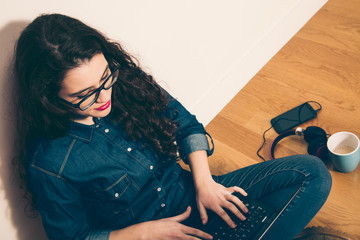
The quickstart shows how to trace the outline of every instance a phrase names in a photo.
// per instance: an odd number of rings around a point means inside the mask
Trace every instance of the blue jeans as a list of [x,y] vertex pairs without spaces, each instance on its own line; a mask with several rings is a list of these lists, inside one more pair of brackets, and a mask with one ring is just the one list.
[[[308,224],[324,204],[330,192],[332,181],[331,176],[328,170],[320,159],[314,156],[308,155],[297,155],[260,163],[240,169],[224,175],[214,177],[217,182],[227,187],[238,186],[244,189],[248,194],[248,198],[257,199],[280,211],[290,200],[290,203],[282,214],[271,228],[266,234],[263,239],[279,240],[283,239],[287,240],[292,239]],[[196,202],[190,205],[196,206]]]

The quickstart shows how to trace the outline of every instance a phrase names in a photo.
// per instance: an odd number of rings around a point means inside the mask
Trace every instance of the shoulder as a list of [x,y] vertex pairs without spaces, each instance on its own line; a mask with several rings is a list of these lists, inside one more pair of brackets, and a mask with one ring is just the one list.
[[27,160],[28,168],[32,169],[36,169],[45,173],[52,175],[61,176],[59,174],[64,163],[71,153],[73,148],[77,141],[77,139],[67,135],[56,139],[51,139],[40,138],[32,141],[28,147],[27,156]]

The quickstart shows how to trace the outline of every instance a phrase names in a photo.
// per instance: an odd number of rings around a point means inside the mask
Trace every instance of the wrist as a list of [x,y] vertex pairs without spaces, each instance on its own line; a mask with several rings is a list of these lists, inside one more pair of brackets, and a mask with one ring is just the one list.
[[194,178],[194,184],[197,189],[206,186],[214,181],[211,175],[212,174],[206,174],[202,175],[194,175],[193,180]]
[[124,239],[139,240],[148,240],[150,239],[148,235],[150,235],[146,232],[146,228],[144,228],[144,224],[143,223],[139,223],[139,224],[132,225],[128,227],[122,229],[116,230],[111,231],[109,235],[109,240],[120,240]]
[[210,183],[208,182],[213,181],[209,166],[208,161],[207,155],[205,151],[198,151],[190,154],[189,157],[190,168],[193,176],[195,187],[199,187],[203,184]]

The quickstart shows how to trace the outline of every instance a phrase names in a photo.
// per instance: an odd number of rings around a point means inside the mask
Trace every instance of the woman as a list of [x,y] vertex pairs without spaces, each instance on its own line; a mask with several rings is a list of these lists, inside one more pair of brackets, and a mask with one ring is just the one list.
[[[23,31],[16,46],[15,63],[15,72],[19,85],[19,125],[23,138],[21,159],[25,170],[25,177],[34,202],[41,215],[49,239],[213,239],[210,235],[198,229],[199,225],[208,223],[208,212],[215,212],[232,227],[236,226],[225,210],[229,210],[242,220],[248,208],[232,193],[237,192],[241,195],[259,199],[280,210],[286,202],[293,199],[285,212],[266,235],[265,239],[290,239],[302,230],[323,205],[329,193],[331,184],[330,174],[318,158],[309,156],[295,156],[250,166],[222,176],[211,176],[207,159],[211,152],[204,127],[185,108],[158,85],[150,75],[146,74],[122,48],[119,44],[110,41],[96,30],[73,18],[57,14],[39,16]],[[176,161],[180,157],[190,166],[191,172],[183,170]]]

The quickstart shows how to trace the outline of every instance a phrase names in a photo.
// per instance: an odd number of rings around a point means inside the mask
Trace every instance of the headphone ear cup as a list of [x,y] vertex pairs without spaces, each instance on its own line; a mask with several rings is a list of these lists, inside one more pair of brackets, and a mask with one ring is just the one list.
[[305,141],[309,143],[310,146],[310,141],[311,143],[314,139],[319,138],[324,139],[326,144],[327,138],[327,136],[325,130],[322,129],[322,128],[314,126],[308,126],[304,132],[304,137]]
[[322,137],[318,137],[314,139],[313,139],[309,142],[308,149],[308,153],[311,155],[317,155],[318,150],[323,147],[326,146],[327,142],[327,139]]
[[326,132],[322,128],[314,126],[309,126],[303,131],[302,129],[298,130],[299,129],[286,131],[282,133],[277,137],[276,137],[271,146],[270,155],[271,153],[271,159],[275,159],[274,154],[275,148],[278,142],[287,136],[296,135],[302,136],[301,132],[302,133],[305,140],[308,144],[308,153],[312,155],[314,155],[320,158],[324,161],[329,158],[328,157],[327,140],[327,136]]

